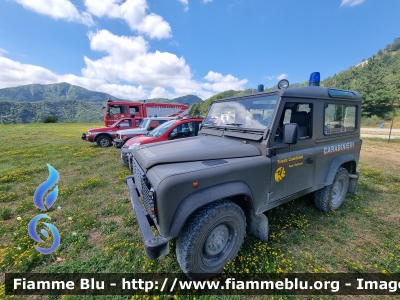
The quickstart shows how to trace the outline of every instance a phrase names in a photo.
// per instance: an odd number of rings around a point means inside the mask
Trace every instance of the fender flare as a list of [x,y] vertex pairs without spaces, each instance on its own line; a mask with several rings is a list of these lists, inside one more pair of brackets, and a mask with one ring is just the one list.
[[349,154],[343,154],[334,158],[329,167],[327,176],[326,177],[325,182],[325,186],[328,186],[332,184],[334,180],[336,173],[339,167],[345,163],[350,162],[354,162],[356,165],[356,161],[353,155]]
[[197,210],[201,207],[205,205],[216,201],[222,199],[238,195],[245,195],[252,199],[253,199],[251,191],[249,187],[245,182],[241,181],[234,181],[215,185],[195,192],[187,196],[179,205],[177,209],[171,222],[170,229],[169,227],[168,237],[173,238],[177,237],[189,217]]

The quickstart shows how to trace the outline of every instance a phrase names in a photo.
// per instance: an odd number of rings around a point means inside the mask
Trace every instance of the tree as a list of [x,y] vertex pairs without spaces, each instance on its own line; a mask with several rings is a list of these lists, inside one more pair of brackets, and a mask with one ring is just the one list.
[[43,123],[56,123],[58,121],[57,117],[50,115],[46,116],[43,120]]

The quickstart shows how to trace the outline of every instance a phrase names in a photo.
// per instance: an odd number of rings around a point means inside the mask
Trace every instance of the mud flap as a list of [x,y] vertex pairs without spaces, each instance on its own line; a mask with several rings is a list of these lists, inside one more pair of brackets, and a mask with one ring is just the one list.
[[268,218],[265,214],[255,215],[248,216],[246,217],[248,221],[248,227],[251,233],[263,241],[266,242],[268,241],[269,229],[269,225]]
[[357,171],[356,174],[349,174],[349,180],[348,191],[346,191],[350,194],[355,194],[356,187],[358,182],[359,174]]

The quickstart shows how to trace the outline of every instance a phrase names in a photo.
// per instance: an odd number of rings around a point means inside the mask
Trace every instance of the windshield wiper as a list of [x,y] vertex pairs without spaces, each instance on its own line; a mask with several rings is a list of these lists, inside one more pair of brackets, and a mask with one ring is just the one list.
[[243,128],[239,125],[243,125],[240,123],[228,123],[224,125],[233,125],[239,127],[241,129]]

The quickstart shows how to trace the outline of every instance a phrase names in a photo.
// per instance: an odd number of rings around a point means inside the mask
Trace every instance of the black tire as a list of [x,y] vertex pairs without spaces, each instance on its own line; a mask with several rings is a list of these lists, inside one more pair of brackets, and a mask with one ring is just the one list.
[[208,205],[200,209],[192,215],[185,225],[177,239],[176,251],[177,259],[183,272],[191,279],[196,280],[202,280],[214,277],[222,272],[223,268],[229,260],[233,260],[236,256],[243,242],[246,228],[246,218],[241,208],[232,202],[227,200],[223,200]]
[[112,139],[107,135],[100,135],[96,140],[97,145],[101,147],[110,147],[112,144]]
[[338,209],[343,202],[347,193],[349,182],[348,172],[347,169],[340,167],[337,171],[332,185],[327,186],[322,189],[315,192],[314,197],[315,204],[317,208],[324,212],[329,212],[329,211]]

